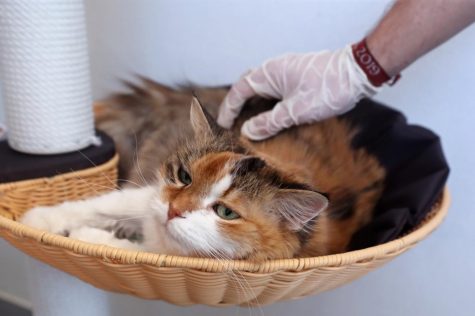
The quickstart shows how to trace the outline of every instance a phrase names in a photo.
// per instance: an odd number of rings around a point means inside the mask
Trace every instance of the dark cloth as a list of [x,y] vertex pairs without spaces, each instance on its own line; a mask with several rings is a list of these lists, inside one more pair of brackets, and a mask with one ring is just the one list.
[[354,235],[350,245],[351,250],[360,249],[390,241],[405,233],[419,224],[427,214],[442,192],[449,173],[449,168],[444,156],[439,137],[428,129],[415,125],[410,125],[403,114],[395,110],[371,100],[364,99],[354,109],[343,116],[359,127],[360,131],[353,141],[353,146],[357,148],[362,147],[366,148],[368,152],[376,156],[387,171],[387,175],[384,191],[380,200],[375,207],[373,220]]
[[98,130],[97,135],[102,139],[102,146],[90,146],[82,150],[66,154],[44,155],[35,155],[20,153],[10,148],[6,141],[0,142],[0,183],[12,182],[16,181],[54,176],[68,172],[82,170],[105,163],[113,157],[115,153],[115,149],[114,144],[111,138]]

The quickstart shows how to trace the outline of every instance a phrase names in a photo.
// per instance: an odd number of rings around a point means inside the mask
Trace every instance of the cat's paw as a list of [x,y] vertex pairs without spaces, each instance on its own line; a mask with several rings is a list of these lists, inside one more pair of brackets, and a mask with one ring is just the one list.
[[19,221],[24,224],[38,229],[61,235],[66,236],[68,235],[71,228],[70,222],[65,214],[65,210],[60,206],[46,207],[36,207],[28,211],[21,217]]
[[113,232],[108,231],[101,229],[87,226],[83,226],[72,230],[69,235],[70,238],[79,240],[87,242],[94,243],[110,245],[115,238]]
[[98,244],[102,244],[114,247],[127,249],[132,250],[142,250],[142,245],[138,243],[134,243],[129,241],[130,240],[116,238],[113,232],[93,227],[84,226],[79,228],[72,230],[69,237],[75,239],[87,242]]
[[142,220],[132,219],[130,220],[125,220],[117,221],[112,227],[112,229],[115,233],[115,237],[119,239],[127,239],[133,242],[139,242],[143,241]]

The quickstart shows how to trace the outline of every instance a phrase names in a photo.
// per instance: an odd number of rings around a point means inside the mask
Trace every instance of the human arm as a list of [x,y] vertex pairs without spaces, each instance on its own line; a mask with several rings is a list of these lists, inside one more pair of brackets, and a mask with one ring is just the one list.
[[[231,88],[220,109],[218,123],[227,128],[231,127],[246,100],[254,95],[274,98],[282,100],[271,111],[262,113],[246,122],[242,128],[242,134],[254,140],[261,140],[276,134],[281,130],[296,125],[310,123],[349,111],[362,97],[370,97],[377,93],[380,89],[357,63],[350,46],[348,46],[340,50],[301,54],[286,55],[272,59],[246,74]],[[437,0],[398,0],[367,37],[367,45],[373,56],[390,77],[396,75],[415,60],[454,35],[470,24],[475,20],[475,0],[455,0],[451,1]]]
[[367,37],[368,47],[380,64],[390,76],[396,75],[417,59],[449,39],[475,21],[475,0],[400,0],[395,2],[393,6]]

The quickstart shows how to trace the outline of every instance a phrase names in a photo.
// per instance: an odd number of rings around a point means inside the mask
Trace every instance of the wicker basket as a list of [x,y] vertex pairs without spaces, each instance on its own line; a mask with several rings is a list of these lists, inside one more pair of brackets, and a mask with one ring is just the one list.
[[283,300],[297,298],[329,290],[351,281],[382,265],[410,248],[429,234],[441,223],[447,212],[450,198],[448,193],[445,189],[441,199],[433,208],[433,211],[419,227],[407,235],[398,239],[378,246],[336,255],[308,258],[269,261],[260,265],[244,261],[232,261],[183,257],[124,250],[106,246],[81,242],[28,227],[15,221],[24,211],[35,205],[48,205],[95,194],[110,187],[117,177],[116,167],[118,159],[114,157],[111,161],[97,167],[50,178],[32,180],[0,185],[0,235],[16,247],[36,258],[102,289],[134,295],[148,299],[161,299],[177,305],[203,304],[217,306],[241,304],[250,305],[261,305]]

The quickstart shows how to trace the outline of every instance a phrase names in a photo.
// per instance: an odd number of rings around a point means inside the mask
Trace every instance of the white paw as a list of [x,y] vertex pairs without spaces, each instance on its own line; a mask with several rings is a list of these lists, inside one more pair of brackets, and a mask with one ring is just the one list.
[[70,232],[69,237],[75,239],[87,242],[95,243],[108,244],[114,239],[114,233],[102,229],[86,226],[80,227],[81,228],[74,229]]
[[19,221],[24,224],[38,229],[47,231],[53,233],[64,235],[67,235],[73,226],[71,221],[69,218],[68,220],[67,211],[62,204],[57,206],[49,207],[36,207],[28,211],[21,217]]

